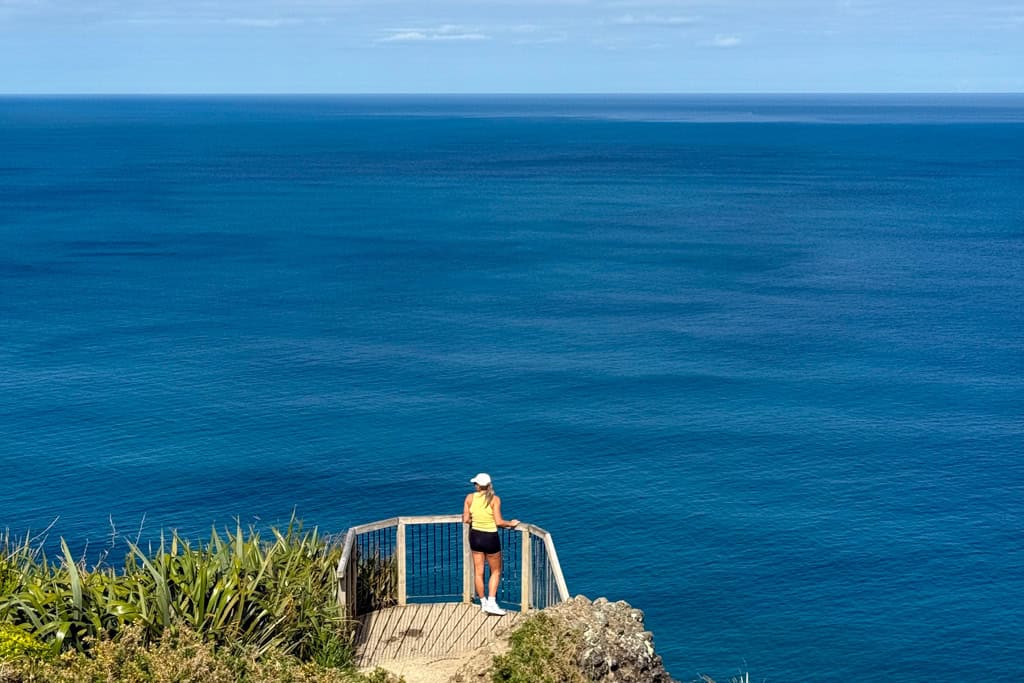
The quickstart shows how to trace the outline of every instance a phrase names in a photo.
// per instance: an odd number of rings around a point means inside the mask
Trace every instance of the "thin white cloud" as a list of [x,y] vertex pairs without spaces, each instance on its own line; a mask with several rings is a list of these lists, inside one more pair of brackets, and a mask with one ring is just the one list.
[[1001,21],[994,22],[996,26],[1004,28],[1017,28],[1024,27],[1024,14],[1018,14],[1016,15],[1008,15]]
[[716,0],[609,0],[601,4],[604,8],[624,10],[649,11],[660,9],[671,11],[678,11],[683,10],[683,8],[714,5]]
[[398,31],[379,39],[378,42],[392,42],[415,41],[428,40],[428,35],[419,31]]
[[491,34],[497,35],[504,34],[512,38],[512,44],[517,45],[564,42],[570,36],[566,30],[545,25],[524,23],[518,24],[488,26],[486,30]]
[[669,16],[653,14],[634,14],[630,13],[619,16],[613,19],[611,23],[616,25],[625,26],[681,26],[694,24],[698,21],[695,17],[689,16]]
[[653,7],[676,7],[686,4],[694,4],[691,2],[679,2],[679,0],[607,0],[600,4],[604,7],[609,8],[632,9],[649,9]]
[[552,44],[566,42],[570,36],[567,31],[558,31],[547,35],[531,35],[530,37],[514,40],[512,45],[531,45]]
[[718,48],[731,48],[739,46],[743,42],[740,36],[733,34],[717,34],[711,39],[700,44],[704,46]]
[[447,24],[432,28],[404,28],[388,29],[388,35],[379,38],[377,42],[410,42],[433,41],[472,41],[487,40],[491,37],[476,29],[459,25]]

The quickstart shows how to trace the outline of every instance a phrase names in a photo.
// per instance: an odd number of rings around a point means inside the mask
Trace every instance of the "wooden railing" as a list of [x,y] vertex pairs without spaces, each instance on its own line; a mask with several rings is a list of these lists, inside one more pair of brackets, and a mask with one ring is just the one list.
[[[470,602],[473,596],[473,564],[468,540],[469,526],[462,523],[461,515],[396,517],[350,528],[345,536],[343,553],[336,570],[338,603],[350,617],[385,607],[416,602]],[[540,527],[524,523],[513,529],[501,529],[503,562],[502,578],[498,595],[499,602],[517,605],[522,612],[542,608],[570,599],[551,535]]]

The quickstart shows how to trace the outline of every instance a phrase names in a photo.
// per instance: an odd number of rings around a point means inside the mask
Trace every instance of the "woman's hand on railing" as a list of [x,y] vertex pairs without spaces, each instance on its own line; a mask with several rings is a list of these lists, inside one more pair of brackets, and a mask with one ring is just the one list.
[[507,528],[515,529],[520,523],[520,520],[516,519],[514,519],[507,522],[508,526]]

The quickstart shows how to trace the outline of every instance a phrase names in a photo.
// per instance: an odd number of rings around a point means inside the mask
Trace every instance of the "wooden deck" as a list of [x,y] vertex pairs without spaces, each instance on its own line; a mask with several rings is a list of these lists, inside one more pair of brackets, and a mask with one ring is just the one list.
[[418,657],[445,657],[470,651],[492,640],[498,631],[504,631],[519,619],[520,613],[511,610],[501,617],[483,614],[478,604],[452,603],[434,603],[430,604],[412,604],[388,608],[360,616],[355,638],[356,664],[361,668],[383,666]]

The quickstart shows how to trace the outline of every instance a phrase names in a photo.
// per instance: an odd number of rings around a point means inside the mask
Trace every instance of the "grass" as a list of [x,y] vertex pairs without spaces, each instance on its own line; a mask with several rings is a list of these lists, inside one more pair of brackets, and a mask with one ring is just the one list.
[[509,641],[510,648],[508,652],[494,658],[492,672],[492,683],[587,683],[587,679],[577,665],[576,656],[579,650],[581,639],[580,632],[562,626],[549,616],[541,612],[526,620],[510,634]]

